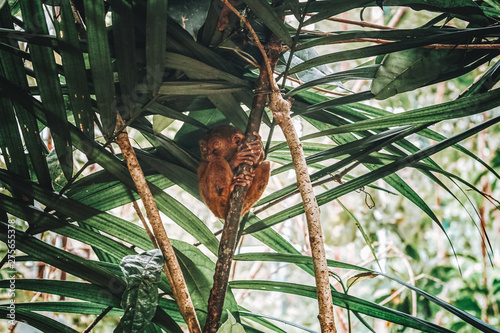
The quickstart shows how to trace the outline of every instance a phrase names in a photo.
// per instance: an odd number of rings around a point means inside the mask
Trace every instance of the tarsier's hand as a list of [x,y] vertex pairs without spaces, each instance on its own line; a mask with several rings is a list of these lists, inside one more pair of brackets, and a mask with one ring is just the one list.
[[238,147],[237,152],[229,162],[232,169],[237,168],[240,164],[245,163],[255,167],[263,160],[264,155],[263,148],[260,135],[256,132],[252,133],[257,137],[257,140],[250,142],[246,142]]

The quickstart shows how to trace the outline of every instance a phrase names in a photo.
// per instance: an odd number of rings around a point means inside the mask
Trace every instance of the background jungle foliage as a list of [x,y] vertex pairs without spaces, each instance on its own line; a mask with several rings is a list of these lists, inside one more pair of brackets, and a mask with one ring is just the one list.
[[[121,0],[74,0],[18,1],[0,1],[0,214],[2,249],[0,328],[7,332],[10,300],[14,297],[18,332],[81,332],[94,321],[94,332],[112,332],[123,314],[121,300],[125,276],[118,266],[123,257],[154,249],[131,203],[138,198],[118,149],[112,142],[117,110],[128,123],[134,145],[179,258],[200,322],[204,323],[218,245],[216,234],[222,224],[201,204],[196,177],[199,138],[211,126],[230,123],[244,130],[261,57],[236,15],[227,15],[228,23],[218,25],[223,4],[219,1],[197,0]],[[275,71],[286,97],[293,98],[292,115],[301,134],[322,215],[338,332],[452,332],[500,332],[500,220],[498,208],[500,168],[499,88],[500,1],[486,0],[284,1],[246,0],[233,2],[250,22],[264,45],[272,33],[282,40],[285,52]],[[225,307],[247,332],[297,332],[318,330],[316,301],[303,216],[286,145],[269,112],[264,118],[261,134],[274,170],[267,191],[246,220]],[[153,277],[160,291],[158,306],[147,332],[182,332],[183,323],[164,276]],[[15,276],[15,296],[10,294],[11,276]],[[15,252],[8,247],[14,233]],[[155,300],[143,300],[145,307]]]

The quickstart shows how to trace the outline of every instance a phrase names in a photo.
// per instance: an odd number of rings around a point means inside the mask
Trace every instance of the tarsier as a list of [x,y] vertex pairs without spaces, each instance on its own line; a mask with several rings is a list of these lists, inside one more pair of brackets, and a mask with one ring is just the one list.
[[[204,202],[213,213],[219,218],[225,219],[228,212],[230,195],[236,185],[249,185],[243,205],[241,215],[246,214],[262,195],[270,177],[270,161],[263,161],[264,153],[259,134],[254,132],[258,139],[252,142],[244,142],[245,137],[242,131],[232,126],[224,125],[210,129],[199,142],[202,160],[198,168],[199,189]],[[254,172],[245,172],[239,175],[235,175],[236,170],[241,163],[247,163],[254,168]]]

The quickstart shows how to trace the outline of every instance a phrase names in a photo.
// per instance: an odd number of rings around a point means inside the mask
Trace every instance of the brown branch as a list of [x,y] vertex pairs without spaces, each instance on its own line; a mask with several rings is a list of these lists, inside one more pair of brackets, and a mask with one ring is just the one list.
[[316,289],[319,309],[319,313],[318,317],[322,332],[336,332],[331,289],[330,288],[329,275],[320,220],[320,212],[313,189],[307,168],[307,164],[305,158],[299,138],[291,120],[290,114],[291,102],[283,99],[279,92],[273,92],[269,106],[277,123],[280,127],[286,138],[291,153],[295,171],[296,171],[297,183],[302,199],[307,222],[314,269],[314,274],[316,282]]
[[[367,27],[384,30],[393,30],[394,28],[387,26],[380,25],[362,21],[357,21],[346,19],[339,18],[335,17],[329,17],[331,18],[326,18],[325,20],[343,23],[354,25],[357,25],[363,27]],[[315,14],[308,13],[307,16],[314,16]]]
[[19,322],[17,320],[15,323],[9,326],[8,331],[9,329],[8,333],[15,333],[15,330]]
[[[219,327],[230,274],[231,266],[239,234],[239,225],[242,207],[246,194],[248,186],[235,186],[230,198],[230,204],[228,216],[226,217],[219,246],[218,258],[214,274],[214,283],[209,297],[206,322],[203,331],[205,333],[216,333]],[[268,91],[272,88],[269,79],[270,75],[266,68],[273,69],[277,63],[280,53],[281,42],[275,38],[271,38],[267,46],[268,50],[266,57],[272,61],[265,66],[261,63],[259,77],[256,83],[256,91],[254,97],[245,135],[247,143],[258,139],[253,133],[259,131],[262,115],[268,99]],[[237,174],[246,171],[251,171],[252,167],[247,164],[241,164],[236,173]]]
[[458,45],[450,44],[434,44],[423,46],[424,48],[443,49],[477,49],[490,50],[488,49],[496,50],[500,49],[500,44],[494,44],[478,43],[476,44],[456,44]]
[[[272,90],[270,107],[276,120],[286,137],[291,153],[297,175],[298,186],[302,196],[308,224],[309,238],[311,245],[319,309],[319,319],[322,332],[336,332],[332,297],[329,280],[329,274],[319,218],[320,214],[319,209],[312,187],[300,141],[291,121],[290,114],[291,102],[283,100],[273,75],[273,68],[276,63],[270,62],[254,30],[245,18],[226,0],[221,0],[242,20],[254,38],[254,42],[263,55],[264,66],[260,65],[260,73],[258,81],[262,88],[257,88],[250,118],[247,128],[247,136],[251,134],[257,120],[260,125],[260,117],[256,119],[251,117],[255,109],[265,108],[260,103],[267,101],[267,95],[263,95],[264,91]],[[214,277],[214,286],[211,292],[209,303],[209,308],[204,333],[216,333],[219,323],[231,264],[237,239],[241,208],[247,188],[237,186],[232,193],[230,201],[230,209],[223,230],[219,250],[219,256]],[[277,60],[281,52],[281,43],[274,34],[269,40],[268,47],[274,45],[269,49],[273,54],[272,60]],[[270,79],[266,82],[266,77]]]
[[[268,58],[266,52],[259,39],[257,35],[251,25],[245,17],[241,15],[237,9],[227,0],[221,0],[231,11],[237,15],[240,20],[244,23],[248,30],[251,34],[256,47],[259,49],[263,57],[263,64],[266,68],[267,75],[269,76],[269,81],[271,85],[273,90],[279,90],[278,86],[275,81],[273,75],[273,70],[271,67],[271,63]],[[262,67],[261,71],[262,73]]]
[[401,21],[404,16],[408,10],[410,8],[406,7],[399,7],[396,12],[392,17],[388,23],[387,26],[393,28],[397,26]]
[[[310,88],[321,92],[322,92],[338,96],[346,96],[350,94],[344,93],[340,93],[336,92],[326,89],[321,88],[316,86],[314,86]],[[303,84],[304,82],[298,79],[290,77],[287,77],[287,79],[291,81],[299,84]],[[280,73],[275,71],[274,72],[275,74],[280,75]]]
[[137,190],[146,210],[146,214],[149,220],[159,247],[164,257],[165,261],[164,270],[176,301],[182,315],[191,333],[201,333],[201,329],[197,319],[195,311],[181,270],[174,251],[163,225],[155,202],[137,158],[129,139],[128,134],[125,129],[125,123],[118,113],[116,127],[117,133],[115,141],[119,146],[126,161],[131,176],[136,186]]
[[[432,44],[420,46],[424,48],[441,49],[474,49],[495,50],[500,49],[500,44],[492,43],[481,43],[459,44],[444,44]],[[351,43],[368,42],[378,44],[383,44],[394,43],[400,40],[389,40],[373,38],[352,38],[350,39],[340,40],[326,43],[323,45],[330,45],[346,43]],[[315,31],[307,30],[302,30],[301,32],[313,34],[326,37],[331,36],[339,36],[339,34],[333,33]]]
[[87,333],[91,332],[94,327],[114,308],[111,306],[109,306],[101,312],[95,319],[82,333]]
[[133,200],[132,203],[135,211],[143,225],[146,232],[151,241],[154,245],[154,247],[158,249],[159,247],[155,238],[140,209],[139,205],[138,205],[136,200]]
[[[500,44],[475,43],[473,44],[432,44],[420,46],[423,48],[436,49],[463,49],[468,50],[472,49],[491,50],[496,50],[500,49]],[[365,38],[358,38],[356,39],[351,39],[325,43],[325,45],[330,45],[344,43],[349,43],[368,42],[378,44],[384,44],[393,43],[396,41],[391,41],[379,39]]]

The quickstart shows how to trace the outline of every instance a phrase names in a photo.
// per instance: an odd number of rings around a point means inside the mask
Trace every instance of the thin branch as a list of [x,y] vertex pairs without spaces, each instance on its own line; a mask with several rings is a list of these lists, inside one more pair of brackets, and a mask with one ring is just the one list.
[[[354,25],[357,25],[363,27],[367,27],[384,30],[392,30],[395,29],[389,26],[385,26],[371,23],[362,21],[357,21],[345,19],[334,17],[329,17],[331,18],[326,18],[325,20],[343,23]],[[314,14],[308,13],[307,16],[312,16],[316,14]]]
[[83,332],[83,333],[87,333],[91,332],[94,327],[114,308],[111,306],[109,306],[101,312],[95,319]]
[[133,200],[132,202],[134,210],[136,211],[136,213],[141,221],[147,234],[151,241],[158,250],[159,247],[155,238],[141,211],[137,201]]
[[[493,43],[480,43],[458,44],[445,44],[439,43],[441,44],[432,44],[420,46],[424,48],[439,49],[474,49],[495,50],[500,49],[500,44]],[[399,40],[389,40],[373,38],[353,38],[349,39],[341,40],[325,43],[324,45],[330,45],[346,43],[351,43],[368,42],[378,44],[384,44],[393,43]],[[301,33],[307,33],[325,37],[334,36],[339,36],[339,34],[334,33],[322,32],[310,30],[301,30]]]
[[400,22],[408,10],[410,8],[406,7],[399,7],[396,12],[392,17],[388,23],[388,27],[392,28],[397,26]]
[[[291,66],[293,57],[296,50],[300,33],[304,24],[305,19],[309,6],[310,5],[312,1],[308,0],[305,5],[302,11],[302,15],[300,16],[299,23],[297,28],[297,32],[294,37],[292,43],[292,44],[289,50],[288,58],[283,74],[283,79],[281,88],[284,89],[288,76],[289,70]],[[271,77],[271,81],[273,80]]]
[[278,86],[275,81],[273,75],[273,71],[271,67],[270,62],[267,56],[267,54],[258,37],[251,25],[245,17],[241,15],[237,9],[227,0],[221,0],[233,13],[237,15],[240,20],[244,23],[248,30],[251,34],[256,47],[258,48],[261,53],[263,57],[263,63],[266,68],[267,72],[269,76],[269,81],[271,84],[273,90],[279,90]]
[[496,50],[500,49],[500,44],[494,44],[478,43],[476,44],[460,44],[456,45],[450,44],[434,44],[423,46],[424,48],[443,49],[467,49],[465,50],[474,49],[479,49],[488,50],[493,49],[491,50]]
[[8,329],[9,329],[8,333],[15,333],[15,330],[19,322],[17,320],[14,324],[10,325]]
[[[347,93],[340,93],[336,92],[326,89],[315,86],[314,86],[310,88],[321,92],[322,92],[338,96],[345,96],[350,95]],[[290,77],[287,77],[287,79],[291,81],[299,84],[303,84],[304,82],[298,79]],[[275,74],[280,75],[282,75],[278,72],[274,71]]]
[[159,212],[140,165],[125,128],[125,123],[118,112],[117,116],[116,129],[117,134],[115,141],[119,146],[126,161],[131,176],[136,186],[137,190],[146,210],[146,214],[149,220],[159,247],[164,257],[165,261],[164,270],[176,301],[182,315],[191,333],[201,333],[201,329],[181,270],[174,251],[163,225],[160,217]]

